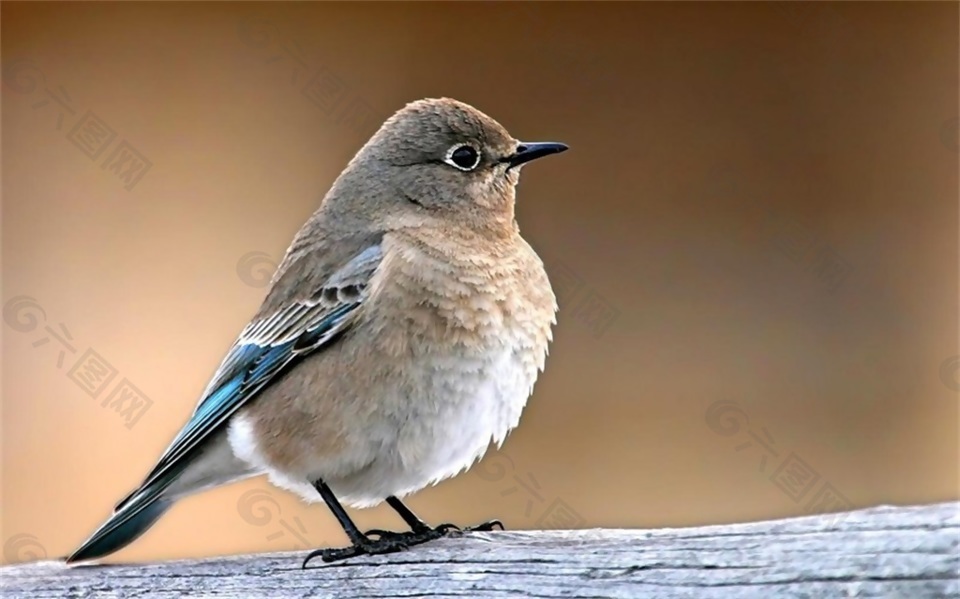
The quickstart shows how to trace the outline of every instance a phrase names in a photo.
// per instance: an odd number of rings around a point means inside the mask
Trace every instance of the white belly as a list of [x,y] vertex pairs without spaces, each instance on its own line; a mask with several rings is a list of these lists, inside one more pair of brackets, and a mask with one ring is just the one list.
[[[367,507],[378,504],[390,495],[403,496],[462,472],[483,456],[491,443],[502,444],[509,431],[517,425],[538,373],[536,359],[529,348],[499,345],[482,355],[449,357],[426,356],[413,367],[420,372],[407,372],[403,381],[395,381],[379,389],[382,394],[377,410],[366,420],[362,430],[354,431],[346,452],[337,459],[325,459],[309,466],[302,472],[277,472],[259,459],[251,427],[242,417],[234,419],[230,429],[230,442],[238,455],[263,467],[274,484],[298,493],[307,501],[320,501],[319,495],[309,482],[319,478],[327,483],[342,503],[356,507]],[[364,464],[361,469],[351,465]]]
[[524,406],[531,392],[537,371],[526,368],[519,356],[512,349],[504,348],[484,360],[471,361],[441,369],[427,406],[418,417],[414,417],[399,435],[397,449],[401,464],[413,477],[410,491],[460,473],[482,456],[492,442],[500,446],[510,430],[517,426]]

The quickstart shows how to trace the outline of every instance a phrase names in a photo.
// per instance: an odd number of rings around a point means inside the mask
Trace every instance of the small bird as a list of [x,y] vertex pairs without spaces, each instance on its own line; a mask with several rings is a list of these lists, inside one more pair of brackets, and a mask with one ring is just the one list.
[[[400,498],[466,470],[516,427],[539,373],[543,370],[558,306],[541,259],[521,236],[515,218],[515,192],[522,164],[569,148],[558,142],[518,142],[496,121],[469,105],[448,98],[416,100],[393,114],[356,154],[292,242],[275,273],[262,306],[240,334],[208,384],[195,411],[139,487],[120,501],[107,521],[65,561],[70,563],[94,560],[121,549],[137,539],[181,497],[265,472],[272,484],[296,493],[309,502],[325,501],[353,545],[312,551],[302,565],[319,555],[324,561],[395,552],[462,529],[448,523],[430,527],[402,503]],[[359,530],[343,507],[368,508],[386,501],[409,526],[410,531]],[[503,524],[493,521],[462,530],[490,530]]]

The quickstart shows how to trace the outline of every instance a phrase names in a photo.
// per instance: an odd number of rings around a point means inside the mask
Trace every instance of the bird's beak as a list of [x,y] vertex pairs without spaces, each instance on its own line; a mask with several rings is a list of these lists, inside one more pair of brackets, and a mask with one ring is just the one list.
[[513,154],[504,158],[503,161],[509,164],[508,169],[551,154],[563,152],[567,150],[568,146],[562,143],[548,142],[520,142]]

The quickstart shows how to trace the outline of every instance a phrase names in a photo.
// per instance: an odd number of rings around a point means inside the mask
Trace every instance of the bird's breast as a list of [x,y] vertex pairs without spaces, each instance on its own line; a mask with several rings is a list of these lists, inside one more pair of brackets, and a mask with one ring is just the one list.
[[389,421],[400,422],[395,447],[398,467],[410,474],[409,490],[457,474],[479,458],[492,442],[499,445],[516,425],[544,363],[557,305],[539,258],[524,244],[514,253],[491,258],[480,252],[454,260],[414,247],[388,254],[386,267],[391,276],[378,291],[371,335],[380,364],[384,364],[383,379],[391,381],[383,415]]
[[474,247],[436,242],[432,245],[399,239],[385,241],[386,250],[384,261],[374,281],[369,307],[373,315],[388,315],[377,331],[381,351],[403,357],[431,351],[434,346],[455,346],[484,352],[492,348],[514,346],[545,354],[557,308],[556,301],[541,261],[522,239],[517,239],[492,251],[481,244]]
[[249,459],[274,473],[275,480],[286,481],[309,497],[312,490],[301,482],[323,478],[344,502],[357,506],[374,505],[388,495],[402,495],[454,475],[470,466],[493,443],[500,444],[516,425],[545,361],[557,304],[538,257],[524,244],[495,256],[479,251],[471,255],[447,256],[414,245],[387,241],[382,262],[368,288],[368,294],[351,328],[335,346],[311,356],[248,408],[235,429],[236,447],[243,449],[243,423],[249,421],[255,448]]

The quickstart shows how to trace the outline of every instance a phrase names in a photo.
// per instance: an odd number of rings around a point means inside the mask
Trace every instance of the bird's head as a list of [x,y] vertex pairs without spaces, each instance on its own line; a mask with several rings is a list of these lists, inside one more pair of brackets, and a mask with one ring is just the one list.
[[356,214],[363,214],[367,224],[388,229],[395,227],[422,226],[441,222],[473,230],[501,229],[513,227],[515,191],[521,167],[534,159],[567,150],[567,145],[550,142],[530,143],[517,141],[499,123],[473,107],[455,100],[444,98],[420,100],[409,104],[390,117],[354,158],[324,202],[337,211],[347,208]]

